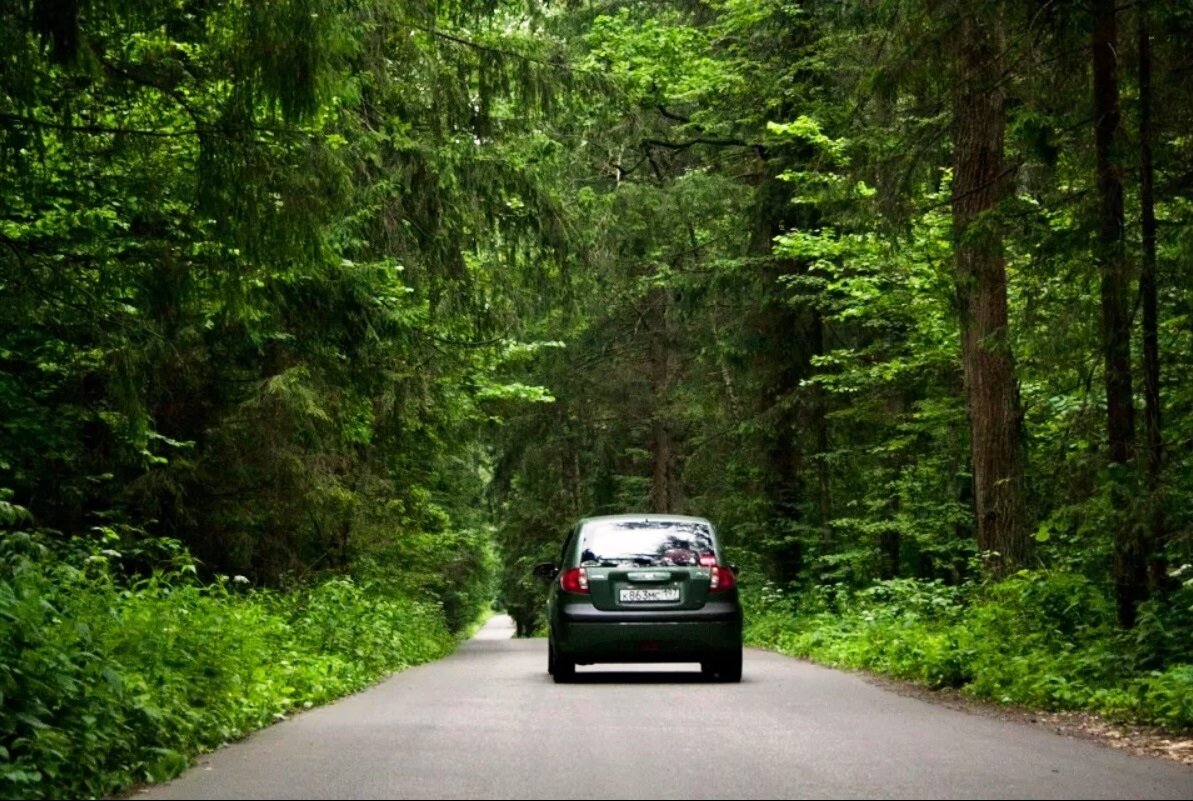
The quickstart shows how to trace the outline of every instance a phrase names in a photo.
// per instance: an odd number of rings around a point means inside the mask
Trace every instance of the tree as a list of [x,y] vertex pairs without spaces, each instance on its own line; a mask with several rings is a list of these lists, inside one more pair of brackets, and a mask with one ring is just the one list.
[[1118,617],[1123,626],[1133,626],[1138,605],[1148,596],[1146,548],[1129,516],[1131,470],[1136,454],[1130,344],[1130,278],[1125,246],[1123,195],[1123,169],[1116,140],[1119,135],[1120,118],[1118,76],[1118,34],[1117,11],[1113,0],[1093,0],[1093,99],[1098,207],[1096,258],[1101,271],[1102,335],[1107,411],[1107,435],[1112,476],[1112,502],[1119,515],[1115,544],[1115,577]]
[[952,195],[959,316],[973,467],[978,549],[995,555],[988,562],[995,575],[1003,575],[1026,564],[1029,543],[1023,492],[1022,420],[1008,322],[1006,269],[998,212],[1008,193],[1010,173],[1004,158],[1004,134],[1006,123],[1003,56],[1006,46],[997,9],[966,5],[961,8],[956,33],[956,73],[953,79],[953,130],[954,168]]

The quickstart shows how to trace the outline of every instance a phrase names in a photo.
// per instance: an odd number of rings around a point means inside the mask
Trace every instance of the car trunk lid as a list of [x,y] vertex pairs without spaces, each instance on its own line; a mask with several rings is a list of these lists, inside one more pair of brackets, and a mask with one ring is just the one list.
[[614,567],[587,567],[588,579],[593,604],[596,608],[607,611],[689,610],[702,608],[709,597],[710,568],[694,566],[618,566]]

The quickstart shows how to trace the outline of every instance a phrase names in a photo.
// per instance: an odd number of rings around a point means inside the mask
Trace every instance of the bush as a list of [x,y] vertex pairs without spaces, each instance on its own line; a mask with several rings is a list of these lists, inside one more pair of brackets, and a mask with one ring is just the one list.
[[1193,640],[1182,637],[1189,622],[1188,598],[1180,591],[1163,607],[1154,602],[1145,607],[1138,630],[1127,635],[1115,628],[1113,601],[1104,590],[1081,575],[1058,571],[1024,571],[994,585],[952,587],[936,582],[903,579],[881,582],[860,592],[820,587],[797,602],[770,586],[745,586],[748,643],[837,666],[870,670],[936,687],[957,687],[976,697],[1049,709],[1085,709],[1125,720],[1158,724],[1175,729],[1193,728]]
[[321,703],[365,687],[387,672],[443,656],[454,644],[440,608],[395,597],[377,585],[336,578],[307,589],[283,593],[249,589],[239,577],[201,585],[187,564],[155,570],[129,585],[117,579],[113,564],[124,556],[99,544],[62,550],[29,533],[5,533],[0,550],[0,796],[28,798],[101,797],[135,782],[165,780],[184,769],[192,756],[281,718],[290,710]]
[[407,532],[401,537],[387,537],[385,542],[372,544],[357,560],[353,567],[354,576],[365,583],[396,588],[417,588],[419,598],[432,599],[441,607],[448,629],[454,634],[461,634],[476,622],[496,593],[494,582],[497,566],[490,532],[484,529],[448,530],[438,532]]

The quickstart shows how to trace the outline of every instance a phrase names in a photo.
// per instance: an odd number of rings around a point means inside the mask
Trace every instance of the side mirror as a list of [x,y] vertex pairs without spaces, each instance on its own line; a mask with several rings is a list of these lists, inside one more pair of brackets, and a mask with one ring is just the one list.
[[545,581],[549,581],[557,575],[558,569],[553,563],[540,563],[533,568],[533,574],[535,577]]
[[739,574],[739,566],[736,564],[729,564],[728,567],[729,569],[735,576]]

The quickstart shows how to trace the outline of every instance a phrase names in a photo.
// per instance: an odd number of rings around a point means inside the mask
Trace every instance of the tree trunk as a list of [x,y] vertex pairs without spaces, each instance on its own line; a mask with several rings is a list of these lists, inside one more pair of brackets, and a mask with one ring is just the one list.
[[710,306],[709,315],[711,331],[713,338],[717,365],[724,389],[727,402],[730,420],[735,424],[739,424],[743,419],[743,413],[737,390],[723,350],[717,317],[717,310]]
[[1138,43],[1140,187],[1142,254],[1139,292],[1141,297],[1142,313],[1144,396],[1147,443],[1147,479],[1149,498],[1149,540],[1146,544],[1150,591],[1157,591],[1168,583],[1167,565],[1163,556],[1165,523],[1159,493],[1163,462],[1163,445],[1161,425],[1160,376],[1156,273],[1156,222],[1154,204],[1151,117],[1151,49],[1148,0],[1140,0],[1138,8]]
[[1001,233],[995,215],[1008,187],[1004,165],[1005,95],[1002,85],[1004,41],[998,20],[979,19],[967,10],[958,36],[957,71],[953,102],[954,179],[952,204],[957,290],[960,319],[963,365],[970,428],[978,545],[995,575],[1002,575],[1025,564],[1029,546],[1022,494],[1023,477],[1022,424],[1014,365],[1009,339],[1005,260]]
[[[816,433],[817,491],[817,505],[821,535],[821,548],[823,553],[829,553],[834,545],[831,524],[832,512],[831,479],[829,456],[830,445],[828,413],[829,407],[827,393],[821,385],[817,384],[813,387],[814,402],[814,412],[813,423]],[[819,310],[813,309],[810,336],[813,356],[820,356],[824,354],[824,320]]]
[[662,513],[672,513],[679,510],[681,501],[677,471],[677,456],[668,401],[672,376],[672,349],[670,339],[669,313],[670,301],[666,288],[655,288],[650,291],[649,313],[651,318],[648,329],[649,369],[651,392],[651,429],[653,464],[650,498],[651,511]]
[[792,204],[792,187],[781,177],[784,167],[768,162],[768,174],[756,192],[757,214],[749,251],[760,259],[759,279],[763,294],[746,321],[751,335],[756,338],[754,381],[759,454],[761,467],[760,484],[769,505],[769,568],[773,579],[784,585],[797,579],[803,570],[806,558],[804,541],[796,531],[802,526],[807,494],[805,434],[809,429],[807,394],[801,391],[801,382],[811,374],[811,309],[805,304],[792,304],[785,281],[806,271],[806,265],[775,252],[775,238],[790,231],[815,229],[818,222],[816,210]]
[[580,458],[582,446],[579,435],[569,421],[564,421],[562,426],[566,432],[565,445],[560,457],[562,461],[562,475],[566,489],[566,495],[570,514],[574,517],[578,517],[585,507],[585,485]]
[[1146,554],[1140,537],[1129,519],[1130,493],[1129,470],[1135,459],[1134,418],[1130,356],[1129,272],[1125,253],[1123,201],[1123,170],[1115,148],[1120,118],[1118,80],[1118,38],[1115,0],[1092,0],[1094,24],[1092,49],[1098,227],[1096,258],[1101,274],[1102,338],[1105,373],[1108,442],[1112,471],[1112,503],[1116,513],[1114,566],[1118,619],[1127,628],[1135,623],[1137,605],[1147,596]]
[[1099,200],[1097,261],[1101,271],[1102,328],[1107,402],[1108,443],[1112,463],[1129,464],[1134,460],[1134,412],[1131,387],[1128,292],[1129,278],[1124,248],[1123,223],[1123,171],[1117,157],[1115,144],[1120,120],[1117,59],[1117,24],[1114,0],[1093,0],[1095,15],[1093,46],[1096,168],[1097,190]]
[[882,530],[879,536],[879,548],[881,557],[879,565],[879,577],[885,580],[898,578],[901,559],[901,531],[893,525]]

